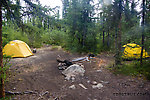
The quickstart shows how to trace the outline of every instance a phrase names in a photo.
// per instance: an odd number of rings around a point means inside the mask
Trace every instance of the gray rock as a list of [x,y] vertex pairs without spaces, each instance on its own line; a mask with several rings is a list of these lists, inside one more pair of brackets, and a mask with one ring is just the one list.
[[96,89],[100,89],[104,86],[100,83],[96,84],[98,85],[92,85],[92,88],[94,89],[98,88]]
[[68,87],[71,89],[76,89],[75,85],[72,85]]
[[98,72],[102,72],[102,70],[95,70]]
[[93,85],[97,85],[98,83],[95,81],[92,82]]
[[87,83],[90,83],[90,80],[88,80]]
[[84,71],[84,66],[82,65],[83,66],[80,65],[74,64],[68,67],[68,68],[63,71],[62,70],[62,74],[66,76],[65,79],[70,80],[72,76],[73,77],[80,76],[84,76],[85,70]]
[[15,86],[13,89],[14,90],[16,90]]

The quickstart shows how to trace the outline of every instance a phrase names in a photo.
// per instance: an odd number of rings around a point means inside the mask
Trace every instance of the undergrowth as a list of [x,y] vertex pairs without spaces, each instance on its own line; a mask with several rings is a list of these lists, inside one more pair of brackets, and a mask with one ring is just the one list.
[[145,78],[149,80],[150,80],[150,62],[149,64],[150,60],[149,58],[148,60],[144,60],[143,62],[143,66],[140,65],[140,61],[134,61],[130,62],[124,61],[122,65],[118,65],[111,69],[112,70],[114,74],[120,74],[132,76],[137,76]]

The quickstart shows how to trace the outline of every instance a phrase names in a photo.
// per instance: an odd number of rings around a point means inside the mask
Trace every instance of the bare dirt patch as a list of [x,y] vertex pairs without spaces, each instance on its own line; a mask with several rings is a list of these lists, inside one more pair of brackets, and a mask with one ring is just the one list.
[[[53,48],[53,50],[50,45],[49,47],[45,47],[37,50],[37,53],[33,56],[25,58],[15,58],[10,61],[12,65],[10,69],[10,74],[6,83],[6,91],[22,92],[27,91],[33,91],[36,93],[34,94],[26,94],[13,96],[12,98],[18,100],[135,100],[150,100],[150,82],[145,80],[134,78],[127,76],[116,75],[112,74],[109,70],[107,70],[105,66],[112,64],[112,63],[114,59],[112,54],[106,54],[106,53],[98,55],[95,59],[93,59],[88,62],[83,62],[83,64],[85,68],[85,75],[82,77],[77,77],[74,82],[65,80],[65,78],[62,74],[60,69],[59,71],[57,67],[58,61],[57,63],[56,59],[58,55],[64,58],[65,59],[71,60],[71,59],[79,57],[83,57],[83,55],[75,54],[68,53],[59,48],[59,50]],[[95,88],[92,87],[97,85],[99,88],[95,87]]]

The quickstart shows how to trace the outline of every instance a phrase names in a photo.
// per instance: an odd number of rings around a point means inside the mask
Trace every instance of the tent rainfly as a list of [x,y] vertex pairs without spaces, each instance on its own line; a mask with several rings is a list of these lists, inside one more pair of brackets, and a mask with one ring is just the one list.
[[15,57],[27,57],[33,55],[33,54],[30,48],[25,42],[18,40],[15,40],[11,41],[7,44],[4,46],[3,53],[4,54],[8,56]]
[[[141,46],[134,43],[129,43],[123,46],[124,50],[123,51],[122,58],[127,59],[140,59],[141,51]],[[150,57],[146,51],[145,50],[144,48],[143,53],[143,58],[147,58]]]

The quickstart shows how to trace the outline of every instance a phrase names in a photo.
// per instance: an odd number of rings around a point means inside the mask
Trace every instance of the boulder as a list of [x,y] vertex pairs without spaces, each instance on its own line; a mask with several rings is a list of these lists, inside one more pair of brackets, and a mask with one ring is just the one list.
[[66,76],[65,79],[70,80],[72,76],[73,77],[80,76],[84,76],[85,70],[84,71],[84,66],[82,65],[74,64],[68,67],[68,68],[63,71],[62,70],[62,74]]

